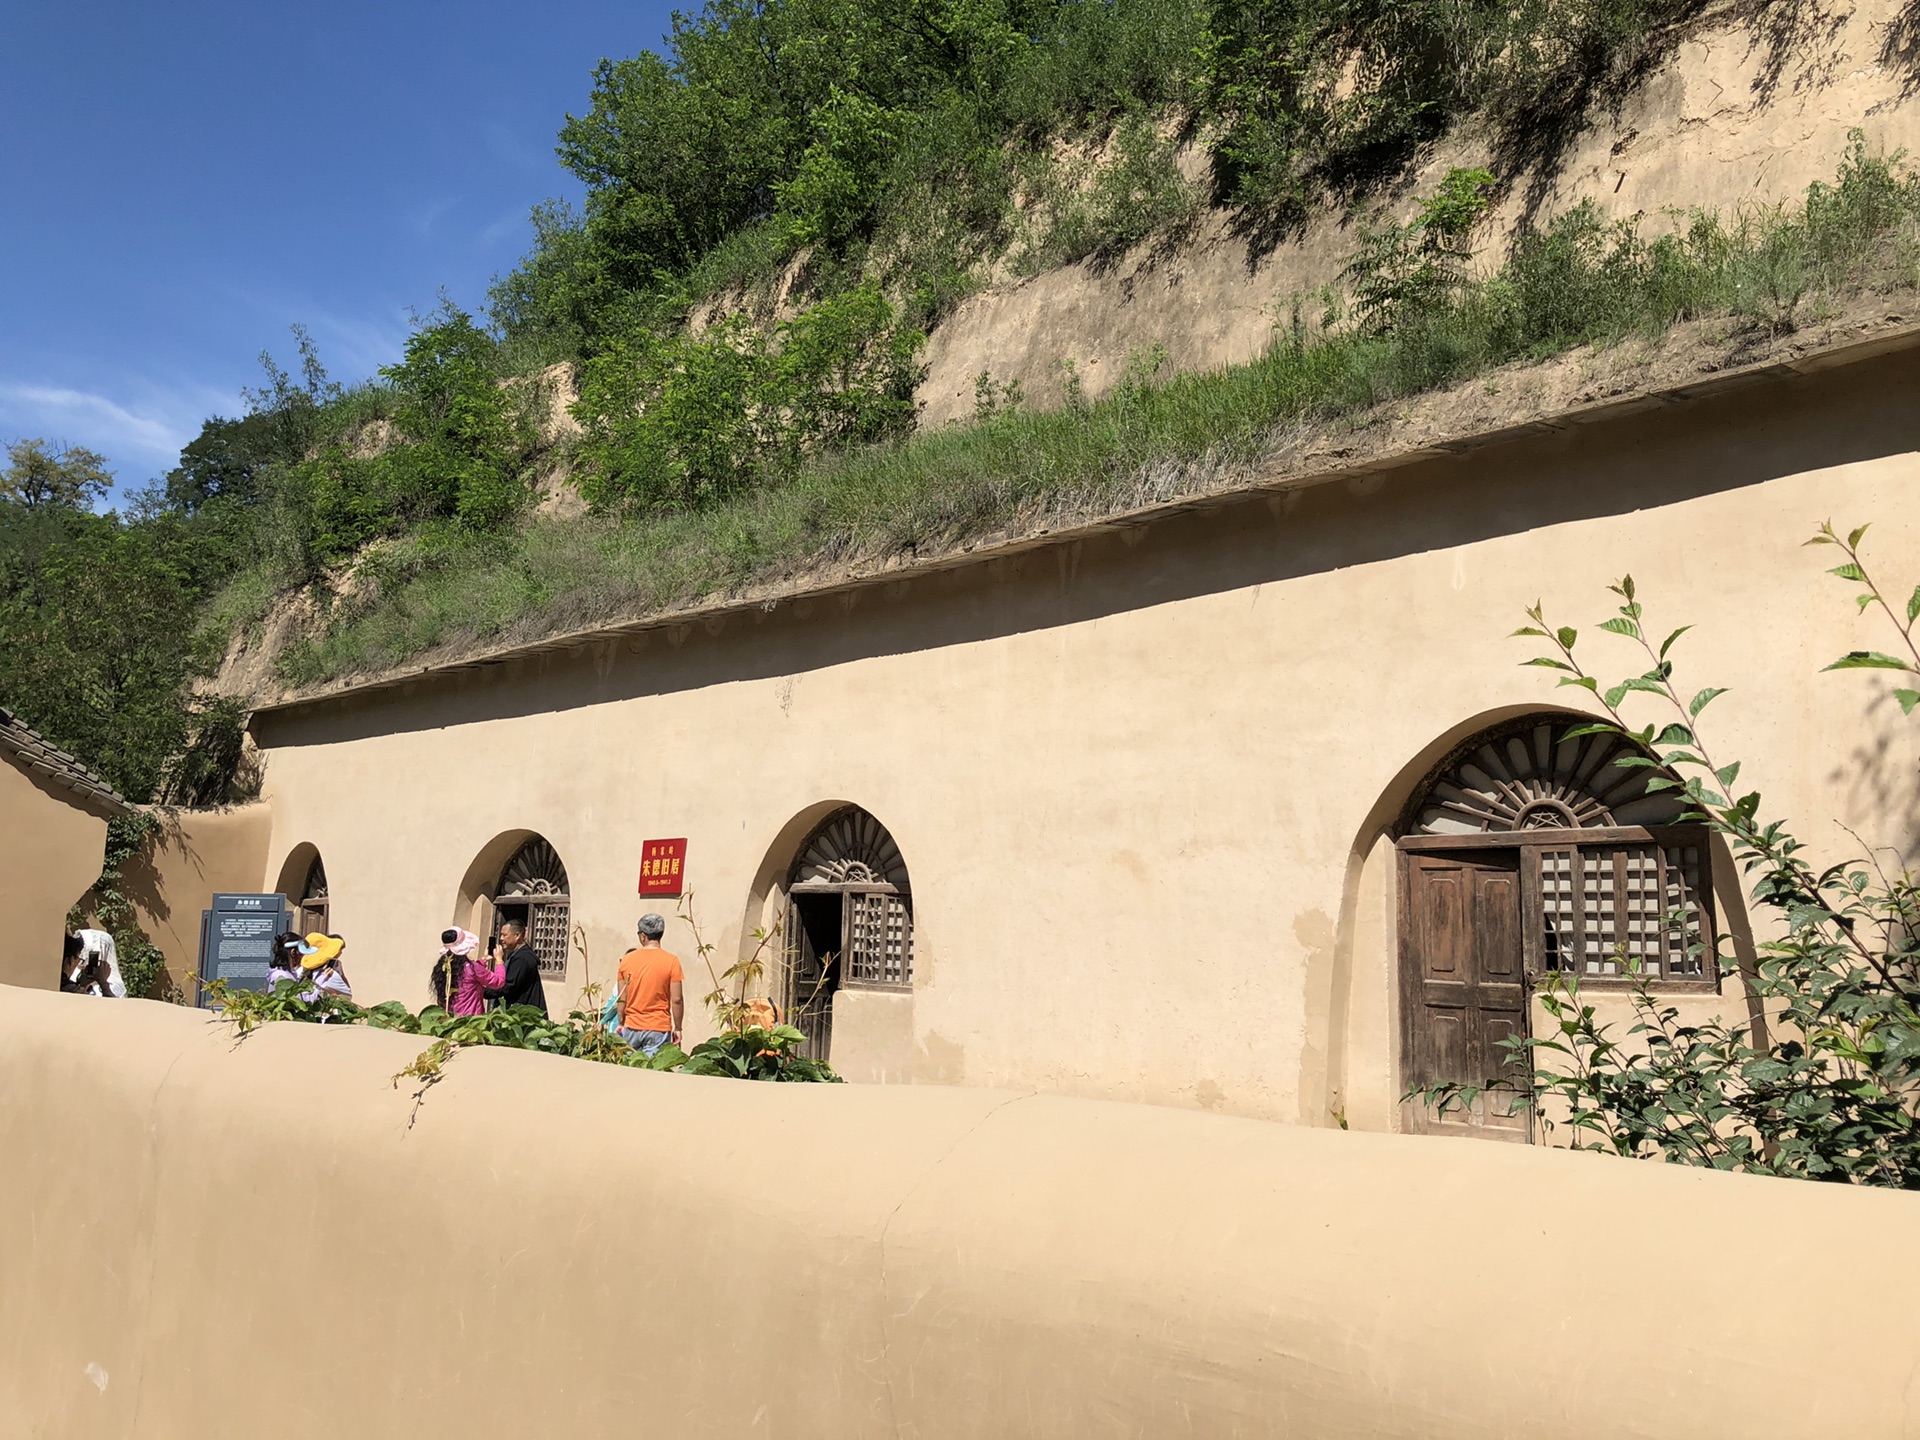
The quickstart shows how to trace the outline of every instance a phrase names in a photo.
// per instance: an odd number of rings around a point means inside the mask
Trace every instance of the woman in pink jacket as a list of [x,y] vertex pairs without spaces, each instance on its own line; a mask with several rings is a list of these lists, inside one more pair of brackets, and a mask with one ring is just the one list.
[[488,998],[499,995],[505,984],[504,964],[488,967],[476,958],[480,939],[471,932],[452,926],[441,933],[442,954],[435,961],[430,983],[436,1003],[458,1016],[476,1016],[486,1013]]

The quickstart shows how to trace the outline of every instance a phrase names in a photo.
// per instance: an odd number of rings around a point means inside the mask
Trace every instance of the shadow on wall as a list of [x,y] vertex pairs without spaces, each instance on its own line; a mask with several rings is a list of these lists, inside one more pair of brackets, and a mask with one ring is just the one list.
[[[1862,728],[1873,736],[1845,757],[1834,756],[1836,763],[1826,778],[1833,793],[1845,796],[1850,810],[1864,819],[1857,837],[1817,832],[1837,825],[1836,816],[1810,816],[1801,839],[1825,851],[1852,846],[1864,859],[1870,849],[1893,870],[1911,864],[1920,850],[1920,768],[1915,768],[1913,736],[1920,731],[1920,723],[1903,716],[1893,695],[1894,685],[1880,678],[1864,706],[1867,722]],[[1857,674],[1822,677],[1833,684],[1858,684],[1861,678]]]
[[1586,519],[1652,509],[1796,474],[1920,449],[1920,409],[1909,402],[1920,382],[1920,355],[1910,352],[1704,397],[1312,486],[1228,496],[995,560],[972,562],[897,579],[879,578],[809,597],[589,640],[570,648],[496,661],[255,716],[255,734],[264,748],[323,744],[570,709],[745,680],[791,675],[882,655],[912,653],[1067,625],[1199,596],[1233,591]]
[[121,887],[133,906],[141,930],[164,955],[167,971],[177,994],[190,998],[195,994],[194,977],[198,974],[201,912],[210,906],[213,893],[252,893],[264,884],[271,815],[266,805],[255,804],[214,811],[154,810],[160,827],[152,840],[123,866]]
[[1911,0],[1887,26],[1879,58],[1881,64],[1899,74],[1902,83],[1901,98],[1906,99],[1920,92],[1920,0]]
[[315,863],[320,857],[317,847],[310,842],[302,842],[294,847],[281,866],[275,890],[297,906],[302,897],[306,880]]
[[1853,12],[1853,4],[1830,3],[1826,0],[1767,0],[1749,5],[1747,22],[1754,49],[1761,52],[1761,66],[1752,88],[1755,106],[1763,107],[1774,103],[1783,84],[1794,93],[1827,87],[1837,79],[1840,66],[1851,59],[1836,45]]
[[528,829],[513,829],[502,832],[484,845],[467,868],[456,893],[452,915],[452,923],[476,930],[485,940],[491,917],[481,902],[490,902],[505,866],[528,841],[537,838],[536,832]]
[[740,929],[739,958],[745,959],[755,949],[752,930],[784,923],[784,888],[790,871],[799,855],[800,846],[822,821],[837,811],[858,803],[840,798],[815,803],[802,809],[780,829],[766,851],[752,879]]

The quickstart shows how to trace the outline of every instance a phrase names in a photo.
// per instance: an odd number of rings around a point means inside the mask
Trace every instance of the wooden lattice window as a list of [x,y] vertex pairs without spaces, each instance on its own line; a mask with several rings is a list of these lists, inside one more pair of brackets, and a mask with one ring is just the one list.
[[1404,1121],[1412,1130],[1525,1140],[1531,1132],[1531,1108],[1514,1100],[1512,1039],[1530,1033],[1531,993],[1547,976],[1574,976],[1583,987],[1620,988],[1645,980],[1665,991],[1718,989],[1707,831],[1678,823],[1688,804],[1674,789],[1648,783],[1665,775],[1634,742],[1616,732],[1579,733],[1591,723],[1578,716],[1530,716],[1477,736],[1448,755],[1416,791],[1403,818],[1399,842],[1401,1075],[1411,1089],[1441,1083],[1489,1086],[1506,1101],[1481,1100],[1453,1115],[1409,1105]]
[[306,872],[298,905],[298,925],[301,933],[329,933],[330,905],[327,878],[321,858],[316,854]]
[[[910,988],[912,980],[912,923],[910,890],[903,858],[888,831],[871,814],[850,806],[829,817],[804,844],[789,883],[789,895],[839,895],[842,899],[840,983],[865,987]],[[790,926],[789,947],[796,939]]]
[[1631,979],[1635,972],[1654,982],[1710,983],[1711,901],[1702,884],[1707,848],[1705,831],[1679,827],[1639,844],[1585,844],[1536,849],[1540,914],[1537,970],[1571,972],[1586,980]]
[[570,942],[570,898],[566,870],[551,843],[536,835],[522,845],[503,870],[495,896],[496,909],[505,917],[524,911],[528,941],[538,957],[539,971],[543,978],[565,980]]
[[905,897],[890,892],[851,892],[846,899],[847,928],[845,981],[846,985],[909,988],[911,983],[910,918]]

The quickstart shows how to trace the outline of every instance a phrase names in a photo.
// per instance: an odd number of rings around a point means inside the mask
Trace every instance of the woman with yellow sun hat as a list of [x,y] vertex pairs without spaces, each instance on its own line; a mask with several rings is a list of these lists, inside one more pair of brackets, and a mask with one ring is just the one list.
[[352,999],[352,991],[339,960],[346,942],[338,935],[315,932],[306,935],[298,947],[301,967],[312,982],[312,987],[302,998],[310,1003],[324,992],[346,999]]

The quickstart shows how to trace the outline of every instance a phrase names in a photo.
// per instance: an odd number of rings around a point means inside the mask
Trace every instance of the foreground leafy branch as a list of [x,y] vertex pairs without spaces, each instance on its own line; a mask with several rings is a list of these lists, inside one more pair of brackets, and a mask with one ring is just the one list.
[[[1911,873],[1869,856],[1818,867],[1781,821],[1764,819],[1759,792],[1736,793],[1741,762],[1719,763],[1702,732],[1701,716],[1725,689],[1704,687],[1688,697],[1675,681],[1674,647],[1690,627],[1680,626],[1655,645],[1631,577],[1611,587],[1622,603],[1598,628],[1631,641],[1648,668],[1608,686],[1594,676],[1577,655],[1578,630],[1550,624],[1537,603],[1516,635],[1548,641],[1549,652],[1524,662],[1558,672],[1560,685],[1586,689],[1608,718],[1568,733],[1617,733],[1632,738],[1647,753],[1624,763],[1665,769],[1648,788],[1681,790],[1691,807],[1686,818],[1724,836],[1745,873],[1752,902],[1775,915],[1778,934],[1760,945],[1751,971],[1720,962],[1718,936],[1710,942],[1724,974],[1742,973],[1772,1028],[1683,1023],[1677,1007],[1659,1002],[1642,976],[1631,995],[1633,1021],[1622,1040],[1582,996],[1576,975],[1550,971],[1535,998],[1550,1024],[1545,1034],[1505,1041],[1516,1064],[1531,1074],[1518,1103],[1533,1104],[1544,1128],[1566,1127],[1571,1147],[1715,1168],[1920,1189],[1920,892]],[[1826,669],[1887,669],[1920,676],[1912,629],[1920,612],[1920,587],[1901,613],[1888,603],[1859,555],[1865,525],[1843,537],[1824,524],[1809,544],[1839,546],[1847,559],[1828,573],[1865,588],[1858,605],[1885,612],[1910,659],[1869,651],[1851,651]],[[1488,1087],[1441,1084],[1417,1095],[1443,1108],[1474,1103]],[[1622,707],[1643,694],[1666,716],[1664,723],[1631,724]],[[1903,688],[1895,695],[1910,714],[1920,694]]]

